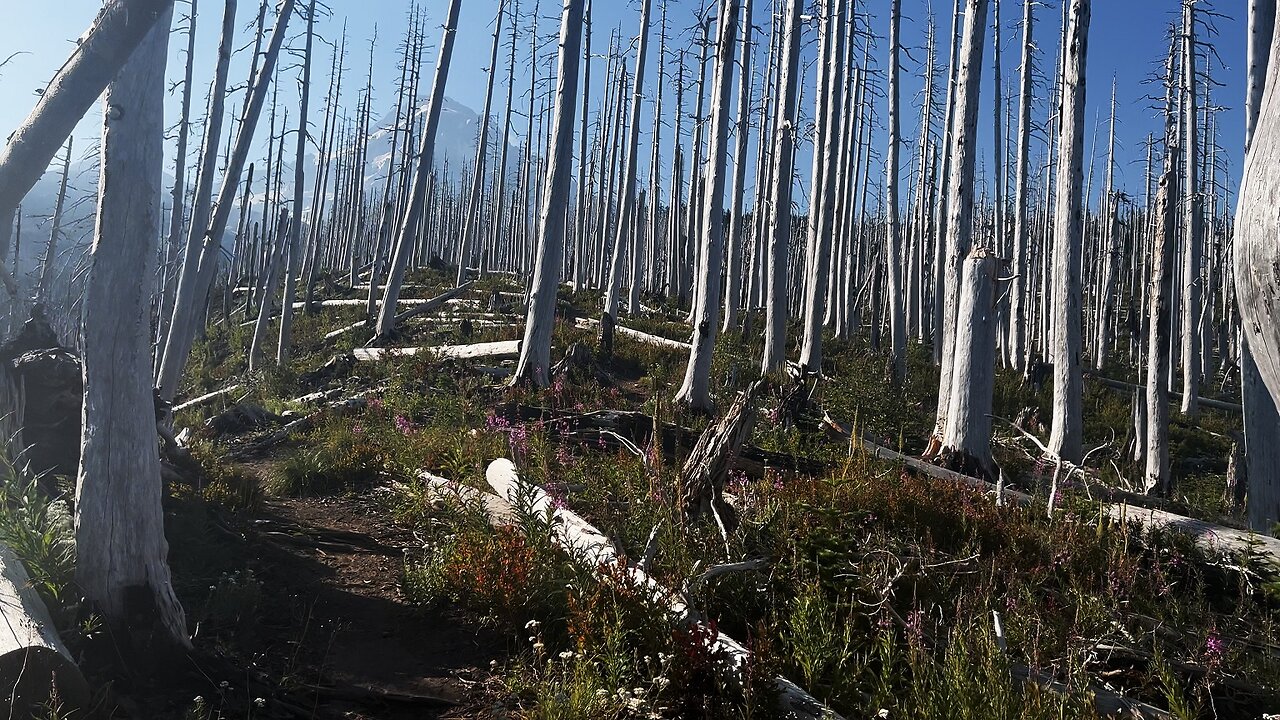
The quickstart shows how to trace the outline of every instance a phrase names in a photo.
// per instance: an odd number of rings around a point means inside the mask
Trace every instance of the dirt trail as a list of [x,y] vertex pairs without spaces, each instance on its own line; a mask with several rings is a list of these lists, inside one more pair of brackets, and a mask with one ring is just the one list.
[[313,498],[269,501],[259,514],[252,531],[257,537],[251,563],[263,586],[259,625],[275,638],[265,640],[273,648],[258,656],[269,677],[286,679],[296,697],[307,698],[319,717],[342,717],[354,719],[447,718],[475,717],[491,660],[503,661],[507,645],[503,637],[453,609],[427,609],[408,605],[401,587],[404,550],[420,546],[411,535],[380,517],[381,509],[369,498]]

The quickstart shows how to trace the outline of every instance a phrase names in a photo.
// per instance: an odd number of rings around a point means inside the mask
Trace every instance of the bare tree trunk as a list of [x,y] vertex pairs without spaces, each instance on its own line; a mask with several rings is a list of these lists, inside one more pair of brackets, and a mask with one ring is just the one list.
[[[1270,532],[1280,519],[1280,418],[1274,394],[1264,384],[1252,347],[1253,337],[1245,311],[1245,295],[1240,289],[1241,282],[1247,282],[1239,263],[1242,225],[1236,224],[1237,238],[1234,244],[1237,259],[1233,269],[1243,323],[1241,330],[1240,359],[1242,378],[1242,399],[1248,491],[1247,512],[1249,528],[1258,532]],[[1246,159],[1250,157],[1255,131],[1262,111],[1265,88],[1274,90],[1271,65],[1272,39],[1276,24],[1276,3],[1272,0],[1250,0],[1249,10],[1248,73],[1248,90],[1246,100]],[[1237,211],[1237,224],[1243,220],[1243,211]],[[1243,209],[1244,196],[1242,187],[1240,202]],[[1274,114],[1274,103],[1268,109]]]
[[775,157],[769,211],[769,264],[767,272],[767,289],[765,341],[762,358],[762,375],[780,374],[785,367],[786,325],[789,315],[788,311],[787,276],[792,230],[792,194],[797,117],[799,77],[801,70],[799,63],[801,36],[800,28],[802,5],[800,0],[787,0],[784,17],[783,44],[786,53],[779,72],[779,86],[782,90],[782,98],[776,105],[772,151]]
[[[305,186],[305,166],[307,142],[309,135],[309,105],[316,5],[316,0],[311,0],[307,15],[307,27],[302,62],[300,109],[294,168],[293,205],[292,213],[293,221],[287,242],[287,263],[284,280],[284,294],[281,307],[281,319],[276,358],[277,367],[288,363],[291,340],[293,313],[293,303],[300,266],[301,256],[307,251],[302,245],[302,223]],[[310,219],[313,226],[319,223],[319,219],[313,215]]]
[[[457,255],[459,264],[455,284],[460,285],[465,281],[469,262],[474,249],[480,216],[480,206],[483,193],[486,168],[489,126],[497,58],[500,42],[502,22],[505,8],[505,0],[499,0],[495,22],[488,72],[487,85],[483,109],[480,119],[479,135],[463,230]],[[482,271],[487,267],[484,250],[481,248],[479,265]],[[508,142],[504,136],[502,142]]]
[[746,171],[748,163],[749,122],[752,92],[752,0],[744,0],[741,13],[743,18],[739,60],[740,70],[736,128],[737,134],[734,158],[735,165],[730,201],[727,261],[727,275],[723,330],[727,332],[737,327],[739,311],[742,306],[745,226],[746,222],[743,205]]
[[992,481],[997,475],[991,453],[991,419],[996,363],[996,341],[998,320],[995,307],[997,262],[994,253],[982,246],[974,246],[965,262],[959,297],[954,366],[945,434],[942,443],[941,455],[944,462],[951,469],[971,474],[978,473]]
[[76,490],[76,580],[80,589],[113,624],[132,629],[134,642],[144,642],[153,628],[136,626],[138,616],[151,620],[165,642],[189,648],[184,614],[171,586],[161,502],[162,489],[151,376],[150,284],[137,281],[154,268],[159,231],[164,129],[163,95],[171,13],[168,9],[106,91],[98,211],[83,317],[84,348],[83,357],[84,404],[81,457]]
[[1028,260],[1031,219],[1028,214],[1030,136],[1032,128],[1031,113],[1034,66],[1033,46],[1034,8],[1037,0],[1024,0],[1022,53],[1021,58],[1019,104],[1019,125],[1016,157],[1014,203],[1013,278],[1010,290],[1010,344],[1009,353],[1016,369],[1024,369],[1026,364],[1027,304],[1030,266]]
[[716,64],[713,79],[710,136],[706,172],[701,199],[703,203],[701,228],[703,235],[701,239],[703,262],[695,299],[692,347],[683,384],[674,400],[696,410],[709,412],[714,408],[710,393],[710,370],[715,339],[719,328],[719,310],[724,237],[724,212],[723,207],[731,95],[738,7],[736,0],[720,0],[718,12],[718,36],[716,48]]
[[972,217],[974,201],[974,168],[976,160],[977,119],[988,4],[987,0],[967,0],[957,75],[956,106],[950,131],[950,157],[947,207],[945,265],[935,270],[946,276],[943,320],[940,327],[935,330],[935,338],[942,337],[943,347],[936,427],[929,454],[936,452],[946,436],[953,372],[959,283],[963,257],[968,255],[972,241]]
[[1183,231],[1185,235],[1183,250],[1182,284],[1181,341],[1183,376],[1182,413],[1190,418],[1197,418],[1199,412],[1198,399],[1202,367],[1200,353],[1201,338],[1200,315],[1202,288],[1203,201],[1199,179],[1199,145],[1196,85],[1195,2],[1184,1],[1183,54],[1183,117],[1184,145],[1182,155],[1185,168],[1182,184],[1183,194]]
[[890,364],[892,379],[896,385],[906,378],[906,321],[903,291],[903,272],[901,252],[902,238],[899,216],[899,194],[898,187],[900,138],[899,77],[900,31],[901,15],[900,0],[892,0],[890,12],[888,84],[888,112],[889,134],[886,156],[886,177],[885,181],[886,245],[890,338]]
[[1063,103],[1055,218],[1055,233],[1053,251],[1053,306],[1055,331],[1051,339],[1050,351],[1053,367],[1054,392],[1051,435],[1048,447],[1058,458],[1079,463],[1083,454],[1083,396],[1081,334],[1081,289],[1083,222],[1082,180],[1084,111],[1086,99],[1086,69],[1091,0],[1071,0],[1069,25],[1063,70]]
[[234,205],[234,198],[239,186],[239,179],[251,147],[254,133],[274,72],[275,65],[296,0],[282,0],[272,38],[250,90],[234,148],[231,153],[220,192],[207,228],[203,233],[198,275],[189,294],[179,293],[175,300],[173,318],[160,367],[158,387],[163,399],[171,400],[176,391],[179,379],[194,340],[199,311],[203,306],[221,252],[220,243]]
[[63,170],[51,224],[50,237],[45,249],[45,253],[40,265],[40,274],[35,294],[35,302],[42,304],[46,302],[55,267],[57,263],[57,246],[61,228],[74,138],[69,136],[66,147],[66,154],[63,165]]
[[427,187],[432,169],[435,140],[456,33],[461,0],[450,0],[434,76],[431,95],[428,103],[410,195],[409,204],[397,235],[389,274],[375,329],[375,340],[387,338],[395,328],[396,305],[409,257],[413,251],[416,232],[424,213]]
[[1167,493],[1170,481],[1169,466],[1168,427],[1169,416],[1167,378],[1170,362],[1169,340],[1172,327],[1172,296],[1175,232],[1174,199],[1176,195],[1175,182],[1176,148],[1166,150],[1165,171],[1161,178],[1155,206],[1155,230],[1151,259],[1149,312],[1150,319],[1147,349],[1146,425],[1146,467],[1144,477],[1145,490],[1149,493]]
[[159,307],[159,319],[156,340],[157,344],[163,343],[168,331],[174,293],[176,289],[175,265],[182,244],[185,216],[186,182],[186,169],[190,128],[190,115],[193,91],[193,76],[198,8],[198,0],[191,0],[188,18],[188,34],[187,55],[175,158],[174,183],[171,194],[170,225],[167,241],[164,245],[164,281],[161,291]]
[[560,282],[573,164],[572,151],[584,10],[584,0],[564,0],[561,23],[559,65],[552,133],[553,139],[539,223],[534,269],[524,336],[513,382],[528,380],[538,387],[549,385],[551,346],[557,292]]
[[[616,321],[619,302],[622,268],[622,259],[631,225],[628,221],[634,207],[636,188],[637,166],[644,70],[646,61],[650,20],[651,0],[641,0],[641,11],[636,62],[625,152],[625,175],[619,195],[619,204],[616,214],[615,233],[603,311]],[[638,308],[628,307],[629,314],[637,314]],[[638,252],[638,248],[633,247],[631,252]]]

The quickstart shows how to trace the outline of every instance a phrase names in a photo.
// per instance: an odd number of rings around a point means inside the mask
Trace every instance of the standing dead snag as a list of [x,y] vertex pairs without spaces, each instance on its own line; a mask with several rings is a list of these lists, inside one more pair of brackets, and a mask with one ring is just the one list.
[[724,220],[723,203],[728,136],[729,108],[737,18],[737,3],[733,0],[722,0],[719,4],[719,23],[713,86],[709,151],[701,197],[703,218],[702,223],[700,282],[696,284],[692,346],[683,383],[675,399],[695,410],[709,412],[713,406],[710,394],[710,375],[713,347],[719,327],[719,300],[724,239]]
[[150,286],[137,278],[150,276],[156,260],[155,243],[159,233],[164,128],[163,95],[171,10],[163,19],[106,91],[97,220],[84,306],[83,329],[84,402],[81,459],[76,488],[76,580],[88,597],[112,623],[121,623],[141,615],[154,622],[162,638],[178,646],[189,646],[184,614],[171,586],[161,503],[162,489],[151,369]]
[[965,15],[956,94],[957,112],[951,127],[949,176],[946,216],[946,236],[937,238],[939,243],[946,243],[944,258],[945,268],[940,266],[936,271],[945,277],[942,323],[935,329],[935,340],[940,337],[943,345],[937,416],[933,440],[927,456],[935,454],[946,435],[953,372],[959,284],[963,258],[969,253],[973,233],[972,220],[974,200],[974,170],[976,158],[977,116],[988,3],[984,0],[968,0]]
[[524,336],[513,382],[528,378],[538,387],[546,387],[549,383],[551,344],[557,293],[564,250],[570,182],[573,166],[572,147],[577,101],[578,68],[581,51],[584,0],[565,0],[562,15],[560,50],[552,147],[545,183],[544,202],[539,219],[536,255]]
[[762,375],[781,373],[785,366],[786,329],[788,318],[787,272],[792,225],[792,178],[797,127],[797,98],[800,73],[799,55],[801,40],[801,0],[787,0],[783,32],[785,53],[779,73],[779,86],[782,90],[782,99],[777,102],[771,149],[774,157],[769,206],[764,210],[769,213],[768,230],[768,255],[765,341],[761,365]]
[[1054,329],[1049,345],[1053,368],[1053,416],[1049,448],[1058,457],[1071,462],[1080,463],[1083,455],[1083,415],[1081,275],[1084,225],[1082,194],[1084,112],[1086,97],[1086,69],[1091,0],[1071,0],[1063,67],[1061,128],[1052,269]]
[[724,484],[733,461],[752,432],[756,416],[754,401],[766,384],[766,380],[755,380],[745,391],[741,392],[722,418],[709,426],[700,436],[691,454],[685,462],[680,474],[681,497],[686,521],[691,522],[698,520],[704,513],[711,513],[723,531],[728,533],[736,524],[731,509],[723,499]]
[[997,475],[990,449],[992,407],[996,361],[996,341],[998,320],[995,306],[996,290],[996,259],[994,253],[982,246],[974,246],[964,265],[959,296],[952,379],[953,387],[949,395],[948,419],[940,456],[943,465],[956,471],[994,481]]

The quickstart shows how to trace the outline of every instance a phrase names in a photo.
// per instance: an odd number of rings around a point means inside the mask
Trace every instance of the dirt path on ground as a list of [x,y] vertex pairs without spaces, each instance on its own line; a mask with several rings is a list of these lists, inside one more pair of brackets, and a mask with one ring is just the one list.
[[256,537],[250,565],[263,585],[258,623],[271,639],[256,655],[268,677],[279,679],[295,698],[306,698],[318,717],[340,717],[353,719],[448,718],[476,717],[481,709],[491,660],[503,661],[508,646],[501,635],[452,608],[432,609],[409,605],[402,590],[404,552],[421,546],[410,534],[388,522],[374,499],[354,497],[269,500],[254,522],[249,536]]

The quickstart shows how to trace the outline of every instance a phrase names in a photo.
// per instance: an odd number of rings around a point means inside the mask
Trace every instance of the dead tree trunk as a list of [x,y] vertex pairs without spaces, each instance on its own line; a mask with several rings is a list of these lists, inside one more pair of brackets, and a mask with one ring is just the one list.
[[162,489],[151,373],[150,284],[137,281],[156,265],[155,241],[159,234],[164,125],[163,96],[171,13],[169,9],[106,91],[97,221],[84,307],[84,401],[81,458],[76,488],[76,583],[111,622],[132,628],[134,642],[144,642],[153,628],[136,626],[138,616],[154,621],[158,637],[180,648],[189,646],[184,614],[171,585],[161,503]]
[[779,73],[779,86],[782,90],[782,98],[777,102],[773,141],[770,149],[774,156],[774,171],[768,211],[769,249],[767,285],[765,342],[762,357],[762,373],[766,375],[780,374],[785,366],[786,326],[789,316],[787,286],[788,264],[792,230],[792,193],[795,144],[797,129],[797,95],[801,70],[799,62],[802,4],[800,0],[787,0],[784,20],[783,41],[785,55]]
[[994,253],[981,246],[975,246],[964,263],[958,306],[954,366],[945,434],[942,441],[941,459],[943,465],[952,470],[994,481],[996,473],[990,447],[991,419],[996,363],[996,341],[998,320],[995,307],[997,262]]
[[[281,307],[281,318],[276,357],[276,366],[284,366],[288,362],[291,343],[293,304],[302,256],[307,250],[302,246],[302,225],[307,141],[309,137],[309,105],[316,5],[316,0],[312,0],[307,13],[307,27],[301,68],[299,125],[297,130],[292,209],[293,221],[287,241],[287,262],[284,280],[284,294]],[[319,223],[319,219],[313,214],[310,220],[313,227]]]
[[387,338],[395,328],[395,316],[400,289],[409,258],[413,251],[418,229],[425,210],[427,189],[433,165],[435,139],[444,98],[444,93],[455,39],[461,0],[450,0],[434,76],[431,94],[425,114],[425,121],[409,198],[409,203],[398,231],[386,286],[375,329],[375,341]]
[[559,65],[553,126],[553,141],[539,221],[533,278],[531,282],[525,330],[513,382],[528,380],[541,389],[549,384],[551,346],[557,291],[560,283],[573,165],[572,153],[584,8],[584,0],[565,0],[562,14]]
[[1063,70],[1062,99],[1063,105],[1056,190],[1055,227],[1052,264],[1054,331],[1049,347],[1053,366],[1054,391],[1050,451],[1062,459],[1079,463],[1083,454],[1083,396],[1081,334],[1081,287],[1083,228],[1082,184],[1084,144],[1083,137],[1086,88],[1086,69],[1091,0],[1071,0]]
[[713,407],[710,391],[710,375],[713,347],[719,327],[720,294],[724,238],[724,213],[723,208],[734,51],[737,21],[737,4],[735,0],[719,0],[718,35],[716,50],[716,63],[713,77],[710,137],[706,170],[702,193],[702,256],[701,277],[695,298],[692,347],[682,387],[676,395],[676,401],[696,410],[710,412]]

